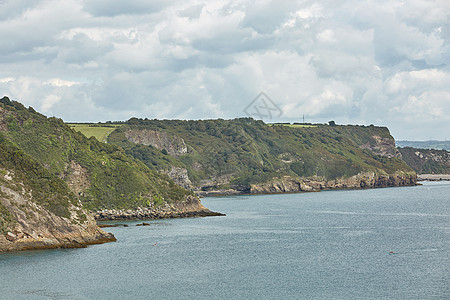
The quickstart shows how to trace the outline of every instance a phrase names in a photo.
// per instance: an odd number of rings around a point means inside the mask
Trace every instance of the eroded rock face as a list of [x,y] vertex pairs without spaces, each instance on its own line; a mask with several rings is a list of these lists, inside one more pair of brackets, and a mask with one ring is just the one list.
[[402,154],[403,160],[413,169],[419,174],[450,174],[450,152],[445,150],[425,149],[419,149],[408,147],[404,148],[400,148],[399,150]]
[[76,195],[80,195],[81,194],[88,189],[89,189],[90,185],[89,176],[86,169],[72,160],[70,163],[70,169],[68,169],[68,175],[64,177],[66,181],[69,186],[69,187]]
[[160,150],[165,150],[172,156],[177,157],[181,155],[186,154],[188,150],[186,145],[183,139],[179,137],[175,136],[169,136],[165,131],[146,130],[132,129],[125,132],[125,135],[128,140],[133,143],[140,144],[148,146],[152,146]]
[[391,158],[395,157],[401,159],[401,154],[398,150],[395,145],[395,142],[393,138],[383,138],[379,136],[372,136],[372,141],[367,143],[360,146],[360,148],[365,149],[367,149],[371,151],[375,154],[384,157]]
[[85,212],[81,207],[72,206],[70,209],[71,217],[69,218],[60,217],[50,212],[46,209],[32,201],[32,196],[22,191],[16,191],[4,185],[0,186],[1,191],[0,202],[3,208],[7,210],[12,219],[0,233],[0,251],[14,251],[36,249],[63,248],[79,248],[88,245],[116,241],[115,237],[111,233],[107,233],[97,227],[96,223],[93,217]]
[[185,168],[175,167],[173,166],[171,170],[169,171],[164,171],[163,169],[162,173],[164,173],[168,175],[176,184],[186,189],[191,190],[192,190],[192,183],[189,178],[187,170]]
[[408,173],[399,173],[387,175],[380,175],[370,172],[366,172],[347,178],[342,178],[334,180],[328,180],[319,177],[313,178],[302,178],[286,176],[281,179],[275,179],[266,183],[262,184],[251,185],[250,193],[274,193],[297,192],[304,192],[337,189],[347,189],[370,188],[384,187],[405,186],[412,186],[417,184],[417,176],[414,172]]

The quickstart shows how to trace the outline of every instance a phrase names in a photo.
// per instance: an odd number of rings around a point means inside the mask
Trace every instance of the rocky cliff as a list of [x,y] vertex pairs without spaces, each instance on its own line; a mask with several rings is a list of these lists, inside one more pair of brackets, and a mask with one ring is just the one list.
[[32,191],[11,172],[3,170],[0,180],[0,251],[13,251],[35,249],[66,248],[77,248],[84,247],[91,244],[96,244],[115,241],[115,237],[111,234],[105,232],[97,227],[96,223],[93,217],[85,212],[80,205],[75,205],[71,204],[69,207],[69,214],[67,217],[59,216],[34,201]]
[[193,189],[192,183],[190,179],[189,178],[187,170],[183,168],[172,166],[172,167],[169,171],[165,170],[160,171],[166,174],[178,185],[184,188],[191,190]]
[[183,139],[177,136],[170,136],[166,132],[153,130],[139,130],[135,129],[133,130],[129,130],[125,132],[125,135],[128,140],[133,143],[151,146],[160,150],[165,150],[171,155],[175,157],[182,155],[187,153],[187,148],[185,143]]
[[361,173],[351,177],[332,180],[328,180],[324,178],[307,178],[289,177],[287,176],[280,179],[274,179],[263,184],[258,184],[252,185],[249,193],[261,194],[270,193],[299,192],[307,192],[337,189],[350,189],[373,188],[385,187],[406,186],[412,186],[417,184],[417,175],[413,172],[406,173],[402,172],[394,174],[377,174],[370,172],[366,173]]
[[419,174],[450,174],[450,152],[445,150],[425,149],[418,149],[416,148],[406,147],[404,148],[399,148],[400,153],[401,152],[403,160],[415,171]]
[[395,145],[395,140],[391,137],[382,137],[374,135],[364,144],[359,147],[363,149],[367,149],[371,151],[375,154],[383,157],[392,158],[397,158],[401,159],[401,154]]

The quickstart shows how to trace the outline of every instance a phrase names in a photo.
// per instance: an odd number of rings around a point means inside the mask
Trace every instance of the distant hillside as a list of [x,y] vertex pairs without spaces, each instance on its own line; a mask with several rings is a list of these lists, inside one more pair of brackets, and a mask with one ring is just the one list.
[[401,154],[404,161],[419,174],[450,174],[450,152],[445,150],[440,150],[420,149],[408,147],[403,148],[398,148]]
[[428,149],[445,150],[450,151],[450,141],[444,141],[430,140],[428,141],[396,141],[397,146],[403,148],[408,147],[422,149]]
[[326,125],[302,126],[287,126],[283,124],[270,125],[248,118],[229,120],[207,120],[193,121],[171,120],[145,120],[133,118],[109,135],[108,142],[120,146],[129,154],[145,163],[149,168],[165,172],[180,185],[193,190],[204,191],[275,192],[338,188],[388,186],[414,184],[416,175],[401,159],[392,137],[387,128],[370,126],[330,126]]

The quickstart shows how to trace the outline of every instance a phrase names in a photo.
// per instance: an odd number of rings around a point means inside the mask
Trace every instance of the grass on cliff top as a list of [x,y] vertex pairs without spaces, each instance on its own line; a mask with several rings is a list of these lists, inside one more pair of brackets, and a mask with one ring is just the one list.
[[280,125],[293,128],[316,128],[317,126],[318,125],[301,124],[289,124],[279,123],[275,123],[273,124],[268,124],[269,126]]
[[102,125],[94,124],[81,124],[72,123],[68,124],[73,130],[81,132],[82,134],[88,138],[93,137],[97,139],[98,141],[102,142],[106,142],[109,134],[118,127],[122,126],[120,125],[110,125],[100,124]]

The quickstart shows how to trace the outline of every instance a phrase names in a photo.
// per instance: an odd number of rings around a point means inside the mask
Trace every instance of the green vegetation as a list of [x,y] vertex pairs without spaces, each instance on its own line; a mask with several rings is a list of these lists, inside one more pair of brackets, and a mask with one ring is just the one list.
[[[366,171],[382,174],[412,171],[402,160],[375,154],[380,144],[395,144],[387,128],[371,126],[347,126],[312,124],[268,124],[248,118],[229,120],[204,120],[196,121],[132,119],[122,124],[67,125],[61,120],[53,117],[49,118],[6,97],[0,100],[0,160],[0,180],[7,170],[12,170],[17,178],[32,193],[34,200],[59,216],[68,216],[70,203],[81,200],[86,208],[93,210],[108,208],[133,208],[181,201],[194,194],[178,186],[166,175],[159,173],[173,171],[174,167],[186,169],[190,180],[203,190],[218,188],[233,188],[245,191],[254,183],[262,183],[281,176],[322,177],[330,180],[354,175]],[[144,145],[130,142],[130,133],[148,140]],[[3,220],[8,220],[4,208],[0,207]],[[3,180],[1,184],[12,184],[12,189],[21,187]],[[108,143],[99,142],[107,136]],[[92,137],[87,138],[80,131]]]
[[[173,166],[186,168],[190,179],[196,185],[205,188],[204,181],[225,176],[231,177],[230,183],[240,189],[248,189],[250,184],[264,182],[273,178],[285,175],[305,177],[317,176],[333,179],[355,175],[363,171],[371,171],[380,174],[394,173],[398,171],[412,171],[405,163],[396,158],[382,157],[367,149],[363,149],[359,146],[376,147],[378,142],[374,136],[387,139],[394,145],[393,140],[387,128],[371,126],[346,126],[312,125],[268,124],[248,118],[229,120],[205,120],[193,121],[171,120],[145,120],[133,118],[110,134],[107,142],[121,146],[129,154],[141,160],[149,167],[155,170],[169,170]],[[125,133],[138,130],[144,135],[150,131],[167,134],[172,141],[182,138],[187,148],[187,152],[176,155],[166,155],[167,151],[156,148],[157,143],[146,146],[129,142]]]
[[89,137],[93,137],[97,139],[98,141],[102,142],[106,142],[108,136],[112,131],[118,127],[122,126],[121,125],[97,124],[68,124],[73,130],[81,132],[84,135],[89,138]]
[[[51,181],[51,186],[38,188],[37,190],[51,191],[54,184],[63,184],[59,188],[67,187],[65,182],[71,182],[71,177],[74,171],[73,167],[83,169],[87,179],[84,185],[72,182],[72,190],[79,190],[77,197],[82,200],[86,208],[94,210],[105,208],[134,208],[138,206],[147,206],[152,202],[161,204],[160,198],[169,203],[183,200],[185,196],[193,193],[175,185],[169,177],[148,168],[141,162],[128,155],[121,149],[116,146],[100,142],[94,137],[87,138],[82,134],[72,129],[61,120],[53,117],[48,118],[36,112],[31,108],[26,108],[21,104],[6,98],[0,99],[0,107],[3,111],[3,116],[0,120],[7,129],[4,133],[5,140],[9,141],[24,155],[31,158],[36,164],[29,168],[36,168],[36,172],[44,170],[53,178],[61,178],[65,180]],[[8,157],[4,159],[12,159]]]
[[9,225],[14,222],[14,219],[11,213],[0,203],[0,234],[6,234],[8,230]]
[[[55,214],[62,217],[70,218],[69,206],[76,203],[75,197],[68,187],[66,183],[55,175],[51,173],[30,157],[7,140],[4,135],[0,133],[0,169],[12,171],[14,176],[14,183],[7,182],[3,179],[0,180],[8,186],[19,192],[23,192],[22,187],[25,188],[25,193],[31,193],[33,200]],[[4,209],[0,208],[4,219],[8,219]]]

